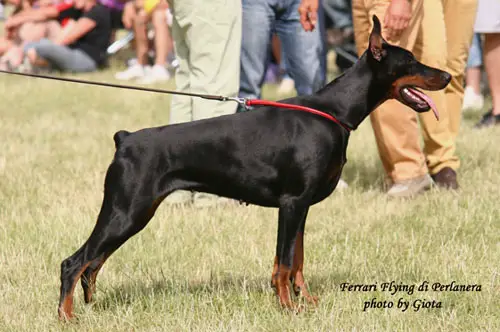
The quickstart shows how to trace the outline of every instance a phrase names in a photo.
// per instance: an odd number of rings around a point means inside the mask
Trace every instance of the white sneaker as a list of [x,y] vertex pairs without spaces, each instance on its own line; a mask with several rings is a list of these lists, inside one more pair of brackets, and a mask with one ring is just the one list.
[[281,96],[289,95],[289,94],[293,93],[293,92],[295,88],[295,84],[294,80],[288,77],[284,78],[283,78],[277,90],[277,94]]
[[119,80],[130,80],[134,79],[143,78],[145,75],[145,67],[140,64],[136,63],[126,69],[125,71],[119,72],[115,74],[115,78]]
[[432,178],[427,173],[426,175],[419,177],[407,180],[397,183],[393,183],[387,193],[390,197],[412,197],[425,191],[431,188],[433,183]]
[[143,84],[151,84],[155,83],[159,81],[166,81],[170,79],[170,74],[164,65],[154,65],[151,69],[147,71],[146,75],[139,80],[138,83]]
[[476,94],[472,88],[472,87],[469,86],[465,88],[463,101],[462,110],[479,110],[483,108],[484,104],[484,96],[481,94]]

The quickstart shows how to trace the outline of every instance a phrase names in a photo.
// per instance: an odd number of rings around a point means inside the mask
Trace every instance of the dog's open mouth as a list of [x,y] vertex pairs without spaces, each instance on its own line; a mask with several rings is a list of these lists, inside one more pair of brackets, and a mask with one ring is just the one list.
[[437,108],[435,104],[429,96],[418,90],[414,88],[410,87],[404,87],[400,89],[400,93],[405,103],[413,109],[418,112],[424,112],[432,109],[437,120],[439,120],[439,114]]

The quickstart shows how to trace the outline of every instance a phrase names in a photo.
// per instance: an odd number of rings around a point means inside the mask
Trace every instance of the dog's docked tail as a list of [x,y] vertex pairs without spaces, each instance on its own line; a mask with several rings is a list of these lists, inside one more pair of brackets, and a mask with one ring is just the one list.
[[125,130],[121,130],[117,132],[116,132],[113,137],[115,143],[115,147],[117,150],[122,143],[125,138],[130,135],[130,132],[129,132]]

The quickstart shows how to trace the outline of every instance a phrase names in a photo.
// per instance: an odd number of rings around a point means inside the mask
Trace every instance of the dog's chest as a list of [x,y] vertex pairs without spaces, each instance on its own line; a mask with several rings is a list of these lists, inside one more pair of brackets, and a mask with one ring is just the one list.
[[322,178],[320,182],[316,192],[314,196],[315,203],[319,202],[323,200],[331,194],[335,189],[340,179],[343,167],[347,161],[345,159],[341,161],[332,162],[329,164],[324,176]]

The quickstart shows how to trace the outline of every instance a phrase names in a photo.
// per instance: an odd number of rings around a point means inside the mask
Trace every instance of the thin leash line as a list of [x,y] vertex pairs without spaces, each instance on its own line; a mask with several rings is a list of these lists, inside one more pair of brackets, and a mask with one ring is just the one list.
[[135,86],[116,84],[76,79],[69,78],[49,76],[36,74],[22,73],[0,70],[0,73],[38,78],[75,83],[108,87],[142,91],[158,93],[167,94],[174,94],[188,96],[198,97],[202,98],[223,101],[229,101],[227,100],[238,101],[236,98],[224,97],[226,96],[209,95],[193,93],[189,93],[170,90],[147,88]]
[[59,77],[35,74],[14,72],[10,71],[0,70],[0,73],[29,77],[39,78],[66,82],[91,85],[116,88],[166,94],[189,96],[212,100],[225,101],[234,101],[246,108],[253,106],[271,106],[303,111],[323,117],[341,126],[349,132],[353,129],[346,125],[333,116],[327,113],[308,107],[299,105],[289,104],[271,101],[255,99],[251,99],[213,95],[183,92],[171,90],[148,88],[134,86],[100,82],[85,80],[71,78]]

